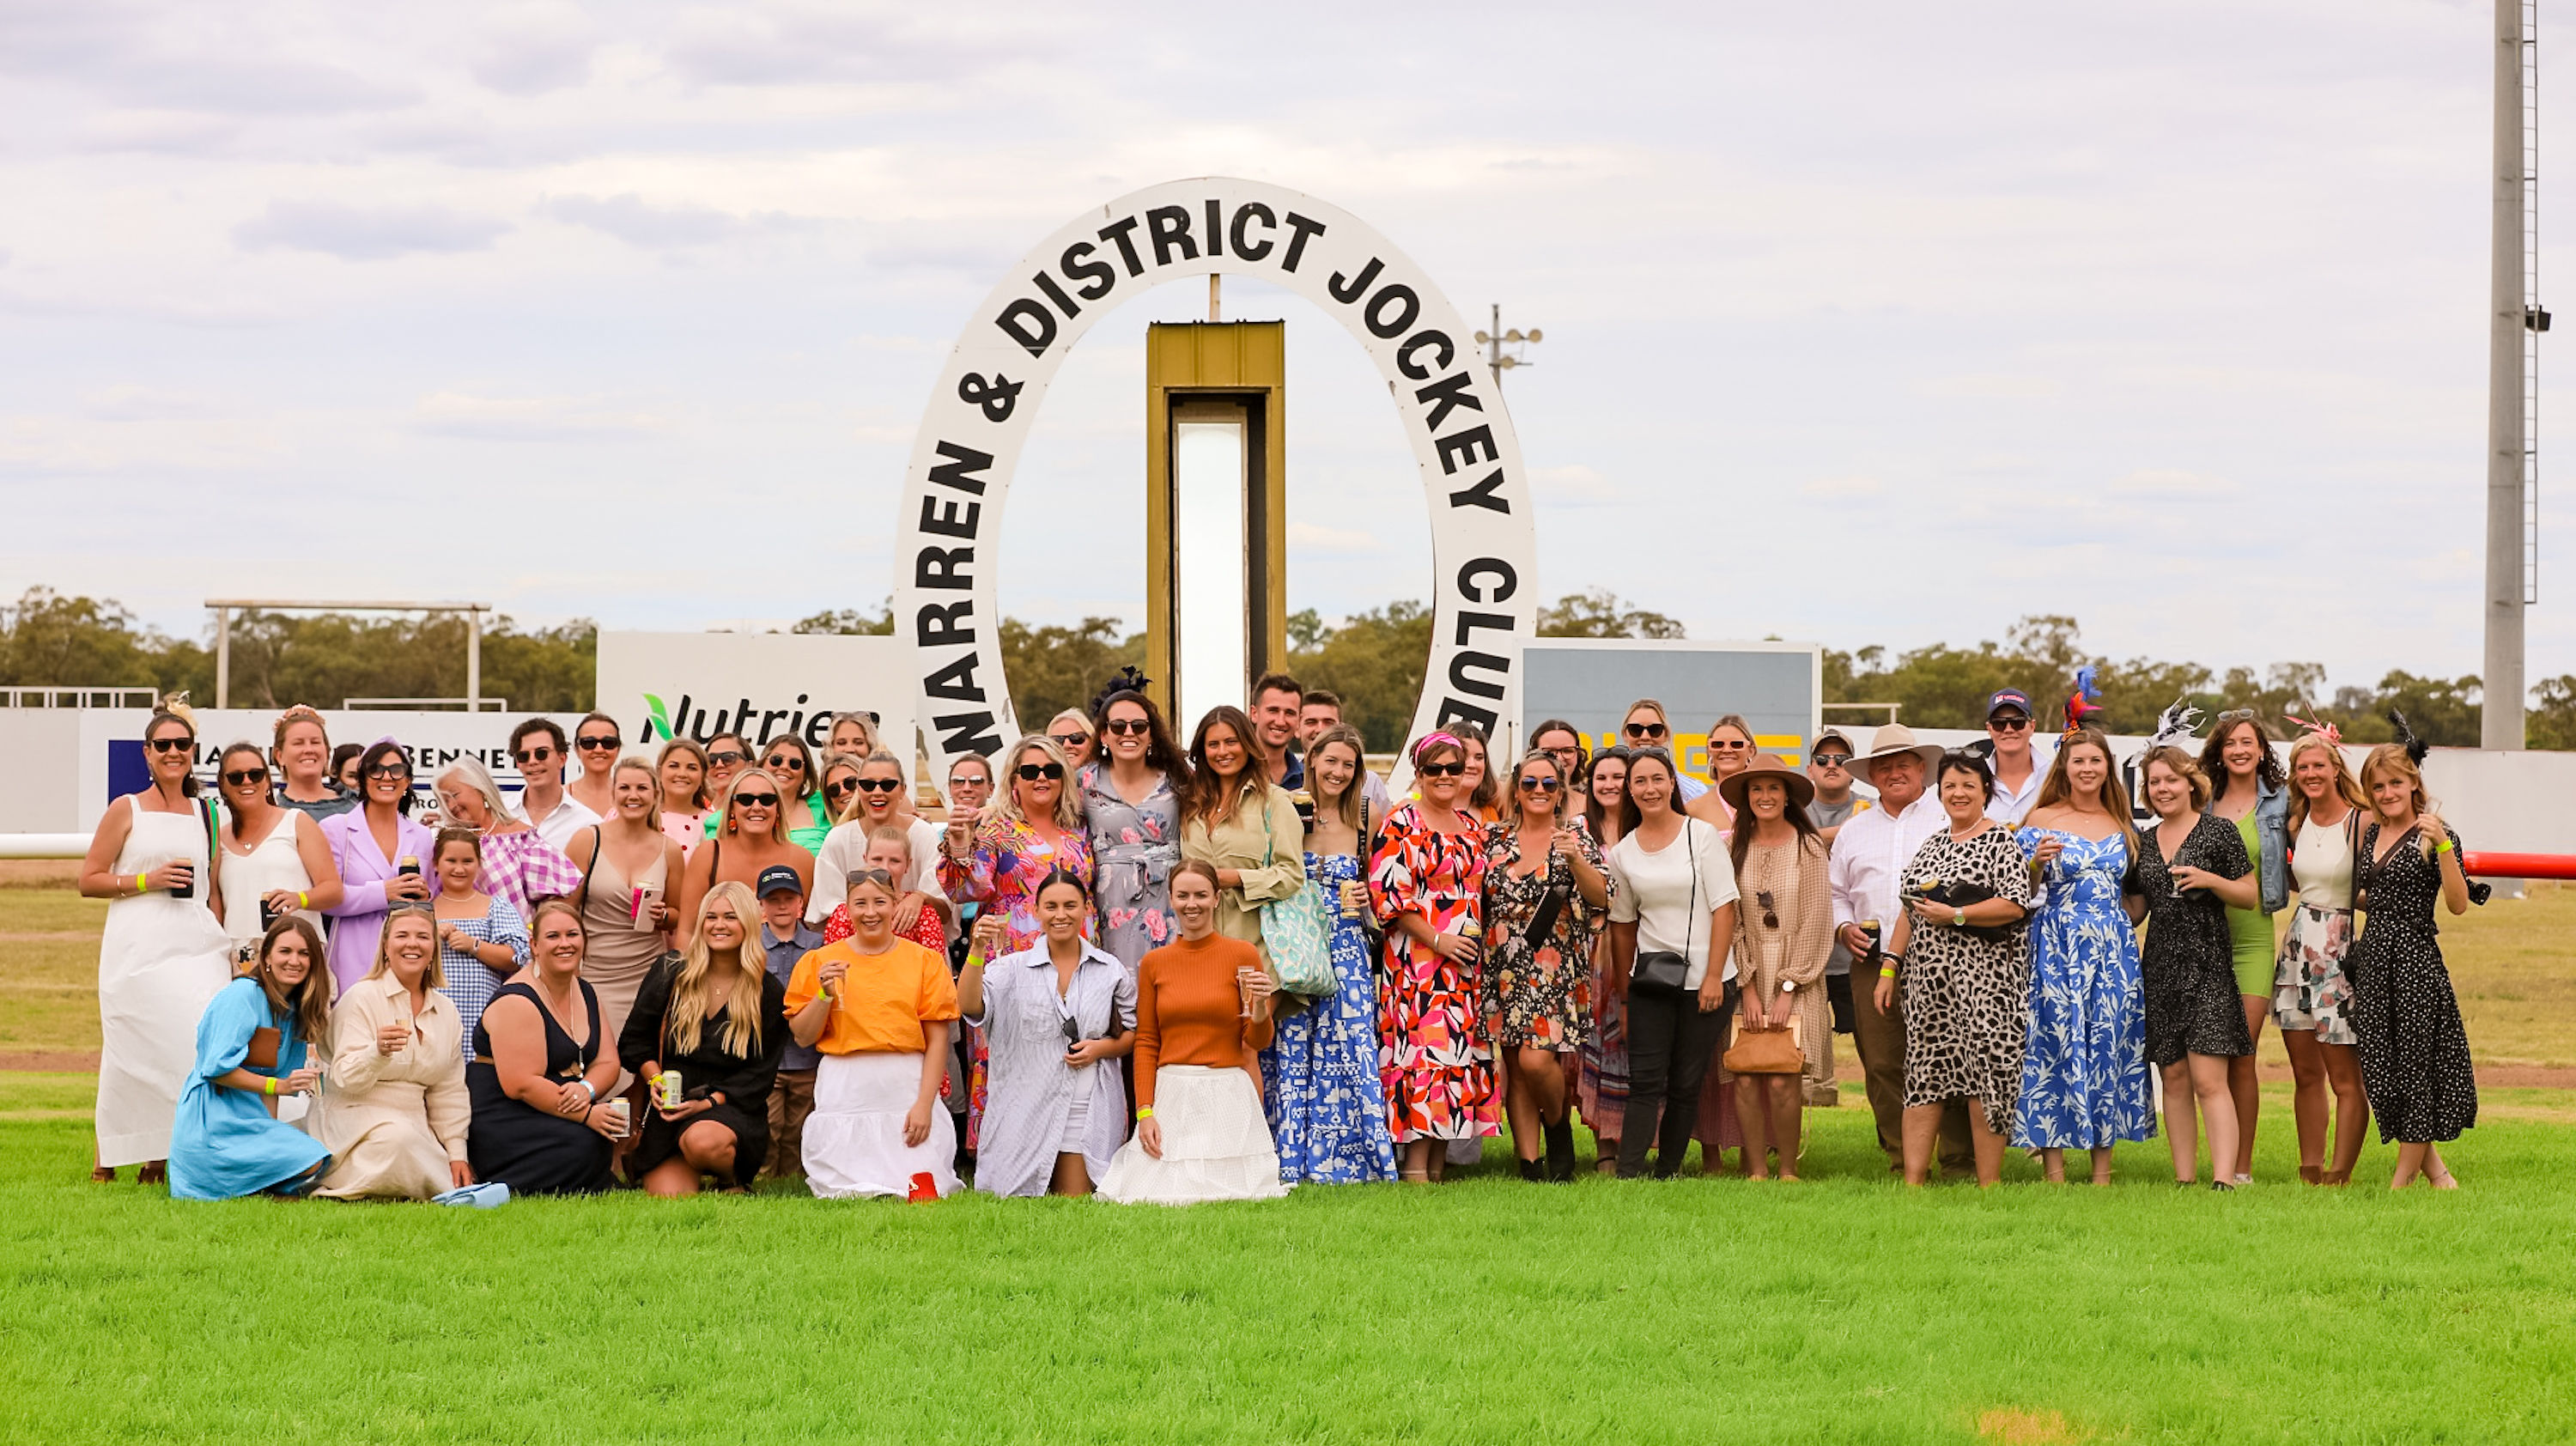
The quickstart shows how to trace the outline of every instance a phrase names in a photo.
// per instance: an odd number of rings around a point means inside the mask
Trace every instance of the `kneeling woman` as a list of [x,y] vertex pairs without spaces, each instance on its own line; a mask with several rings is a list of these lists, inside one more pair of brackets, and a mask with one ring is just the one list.
[[195,1063],[178,1102],[168,1158],[169,1192],[176,1198],[225,1199],[265,1192],[294,1197],[309,1192],[330,1162],[329,1152],[303,1132],[273,1116],[278,1095],[312,1092],[316,1074],[306,1063],[307,1051],[326,1034],[330,988],[320,941],[309,921],[291,915],[272,924],[262,937],[251,973],[221,987],[197,1024]]
[[462,1012],[448,992],[435,915],[416,904],[388,914],[373,966],[332,1011],[330,1064],[316,1132],[337,1157],[317,1193],[337,1199],[423,1199],[475,1182],[467,1157],[471,1108],[465,1081]]
[[1034,899],[1044,938],[1033,948],[986,962],[986,953],[1002,946],[1002,921],[988,915],[957,983],[960,1008],[989,1042],[988,1088],[977,1160],[976,1188],[998,1196],[1089,1195],[1122,1144],[1128,1119],[1124,1085],[1113,1061],[1130,1053],[1135,1043],[1136,987],[1117,958],[1082,938],[1093,903],[1078,874],[1056,869],[1042,880]]
[[796,1043],[819,1050],[814,1107],[804,1126],[802,1153],[809,1186],[817,1197],[946,1195],[956,1190],[954,1124],[940,1100],[951,1028],[959,1017],[958,996],[944,957],[895,933],[896,904],[902,884],[887,870],[863,868],[848,875],[846,898],[854,934],[802,957],[785,992],[785,1007]]
[[626,1101],[606,1098],[621,1073],[617,1052],[605,1034],[603,1010],[597,993],[582,976],[586,939],[578,904],[553,897],[535,905],[531,922],[533,963],[495,993],[474,1030],[474,1047],[466,1078],[472,1109],[468,1157],[478,1179],[506,1183],[514,1195],[596,1193],[610,1189],[612,1143],[625,1135],[630,1122]]
[[1217,934],[1217,869],[1203,860],[1185,860],[1171,876],[1170,897],[1181,939],[1145,954],[1137,978],[1137,1134],[1118,1151],[1098,1187],[1101,1197],[1123,1203],[1191,1204],[1210,1200],[1275,1198],[1288,1193],[1254,1082],[1257,1050],[1272,1041],[1271,1001],[1277,987],[1254,946]]
[[[736,881],[716,883],[699,902],[687,950],[666,955],[648,973],[619,1039],[620,1060],[639,1060],[639,1075],[655,1087],[638,1142],[627,1159],[627,1174],[655,1196],[696,1194],[702,1176],[715,1176],[729,1189],[744,1189],[768,1154],[767,1101],[789,1036],[782,985],[768,974],[765,956],[751,938],[759,916],[752,891]],[[679,1103],[665,1104],[660,1089],[669,1072],[679,1075]]]

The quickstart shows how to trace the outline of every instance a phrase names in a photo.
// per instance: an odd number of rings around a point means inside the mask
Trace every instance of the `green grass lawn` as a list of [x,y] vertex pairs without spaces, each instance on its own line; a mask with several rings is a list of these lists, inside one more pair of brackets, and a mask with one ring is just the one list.
[[[2488,1123],[2447,1152],[2468,1188],[2454,1195],[2266,1184],[2229,1198],[2165,1185],[2162,1145],[2123,1147],[2116,1188],[2048,1187],[2018,1158],[2002,1191],[1889,1184],[1859,1108],[1818,1112],[1803,1186],[1711,1180],[1524,1186],[1502,1161],[1445,1186],[1308,1188],[1281,1202],[1167,1211],[1080,1201],[819,1202],[799,1195],[515,1202],[497,1212],[260,1201],[192,1205],[134,1185],[88,1185],[87,1077],[18,1075],[0,1132],[0,1439],[15,1441],[1280,1441],[2546,1441],[2576,1434],[2576,1135],[2567,1091],[2491,1091]],[[2278,1180],[2295,1164],[2284,1091],[2271,1092],[2260,1174]],[[2373,1144],[2361,1174],[2384,1181],[2394,1151]]]

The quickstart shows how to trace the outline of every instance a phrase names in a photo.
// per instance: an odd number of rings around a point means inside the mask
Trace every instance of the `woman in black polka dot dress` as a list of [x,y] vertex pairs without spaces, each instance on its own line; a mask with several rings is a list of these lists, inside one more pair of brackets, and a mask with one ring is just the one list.
[[2353,985],[2353,1018],[2364,1082],[2383,1142],[2397,1141],[2401,1149],[2391,1187],[2404,1188],[2422,1174],[2437,1190],[2457,1187],[2437,1147],[2475,1124],[2478,1106],[2475,1077],[2461,1016],[2438,942],[2433,910],[2437,899],[2456,916],[2487,895],[2485,885],[2470,886],[2463,872],[2458,837],[2431,811],[2415,761],[2404,746],[2388,743],[2372,750],[2360,774],[2375,815],[2361,830],[2356,885],[2366,922],[2345,963]]

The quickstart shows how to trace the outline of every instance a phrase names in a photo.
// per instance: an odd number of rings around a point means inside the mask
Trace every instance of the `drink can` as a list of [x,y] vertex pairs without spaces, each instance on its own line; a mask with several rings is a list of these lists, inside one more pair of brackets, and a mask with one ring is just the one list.
[[186,865],[190,872],[189,882],[182,884],[174,884],[166,890],[170,897],[183,899],[191,897],[193,892],[193,883],[194,865],[192,861],[180,860],[173,863]]
[[628,1102],[622,1097],[608,1101],[607,1107],[613,1127],[621,1136],[627,1131],[630,1119]]
[[676,1070],[666,1070],[654,1080],[659,1106],[666,1111],[678,1108],[683,1101],[683,1083],[681,1073]]
[[1475,918],[1471,916],[1460,921],[1455,931],[1460,937],[1473,941],[1480,941],[1484,936],[1483,925]]
[[405,855],[398,860],[398,874],[417,877],[421,872],[421,863],[417,856]]
[[1881,951],[1882,925],[1880,920],[1873,918],[1860,920],[1859,926],[1869,941],[1864,962],[1874,962],[1880,957]]

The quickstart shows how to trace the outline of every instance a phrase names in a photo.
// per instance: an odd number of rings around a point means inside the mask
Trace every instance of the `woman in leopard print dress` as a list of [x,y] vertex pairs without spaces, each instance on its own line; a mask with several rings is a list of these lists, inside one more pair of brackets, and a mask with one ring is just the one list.
[[[1904,1169],[1908,1185],[1925,1183],[1944,1105],[1953,1098],[1967,1098],[1979,1185],[1996,1185],[2021,1079],[2030,971],[2029,931],[2024,925],[2032,892],[2027,862],[2009,827],[1983,816],[1995,784],[1983,760],[1955,751],[1943,757],[1936,771],[1938,795],[1950,825],[1927,840],[1900,876],[1908,907],[1892,934],[1901,975],[1906,1039],[1904,1074]],[[1884,969],[1878,982],[1878,1007],[1892,1008],[1897,980]],[[1936,902],[1923,895],[1934,889],[1955,901],[1954,889],[1986,896],[1972,903]]]

